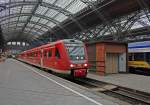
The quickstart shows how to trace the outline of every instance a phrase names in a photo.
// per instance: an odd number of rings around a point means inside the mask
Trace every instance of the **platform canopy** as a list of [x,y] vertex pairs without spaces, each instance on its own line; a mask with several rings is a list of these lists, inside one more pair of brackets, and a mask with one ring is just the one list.
[[61,23],[67,19],[69,18],[73,18],[74,14],[87,7],[88,6],[86,2],[95,2],[98,0],[0,0],[0,24],[2,28],[3,34],[7,42],[8,41],[14,40],[23,41],[31,41],[37,38],[42,35],[48,31],[50,31],[53,27],[57,26],[61,27],[60,23]]

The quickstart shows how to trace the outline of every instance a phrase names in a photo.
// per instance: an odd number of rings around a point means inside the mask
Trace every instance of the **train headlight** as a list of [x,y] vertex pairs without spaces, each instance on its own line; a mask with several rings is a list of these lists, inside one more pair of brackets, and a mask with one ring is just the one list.
[[85,59],[83,58],[85,57],[81,57],[81,60]]
[[85,63],[84,66],[85,67],[87,67],[89,65]]
[[72,64],[70,64],[70,67],[73,68],[75,66]]

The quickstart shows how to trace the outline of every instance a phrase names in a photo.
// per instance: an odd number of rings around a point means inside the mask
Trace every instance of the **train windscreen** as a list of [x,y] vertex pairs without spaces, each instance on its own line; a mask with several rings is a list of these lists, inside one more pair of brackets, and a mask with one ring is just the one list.
[[85,53],[84,46],[81,44],[65,44],[68,54],[71,60],[84,60],[85,58]]

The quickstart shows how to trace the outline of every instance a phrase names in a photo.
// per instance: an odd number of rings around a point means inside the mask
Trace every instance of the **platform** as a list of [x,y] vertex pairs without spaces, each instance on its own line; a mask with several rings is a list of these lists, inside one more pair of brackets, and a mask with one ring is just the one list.
[[89,72],[87,77],[101,81],[113,84],[120,86],[129,88],[141,91],[148,93],[150,93],[150,77],[148,76],[133,74],[127,74],[129,73],[121,74],[110,74],[106,76],[100,76],[96,74],[90,73]]
[[20,62],[12,59],[9,59],[4,62],[0,62],[0,105],[120,105],[100,97],[93,93],[88,91],[80,86],[63,79],[50,74],[50,73],[45,72]]

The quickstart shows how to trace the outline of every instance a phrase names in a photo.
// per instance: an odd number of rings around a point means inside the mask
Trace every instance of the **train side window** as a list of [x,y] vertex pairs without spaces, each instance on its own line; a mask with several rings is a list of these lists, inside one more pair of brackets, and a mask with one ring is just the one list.
[[60,54],[58,48],[56,48],[55,55],[59,60],[60,58]]
[[35,57],[34,52],[32,53],[32,57]]
[[34,55],[36,56],[34,57],[38,57],[38,53],[36,51]]
[[131,53],[129,53],[129,61],[133,61],[133,54]]
[[52,51],[50,49],[48,52],[48,57],[51,57],[52,55]]
[[36,52],[36,57],[38,57],[38,52]]
[[141,61],[145,60],[144,55],[144,53],[135,53],[134,56],[135,61]]
[[40,56],[42,59],[42,52],[40,52]]
[[146,61],[149,62],[150,62],[150,52],[147,52],[146,55]]

